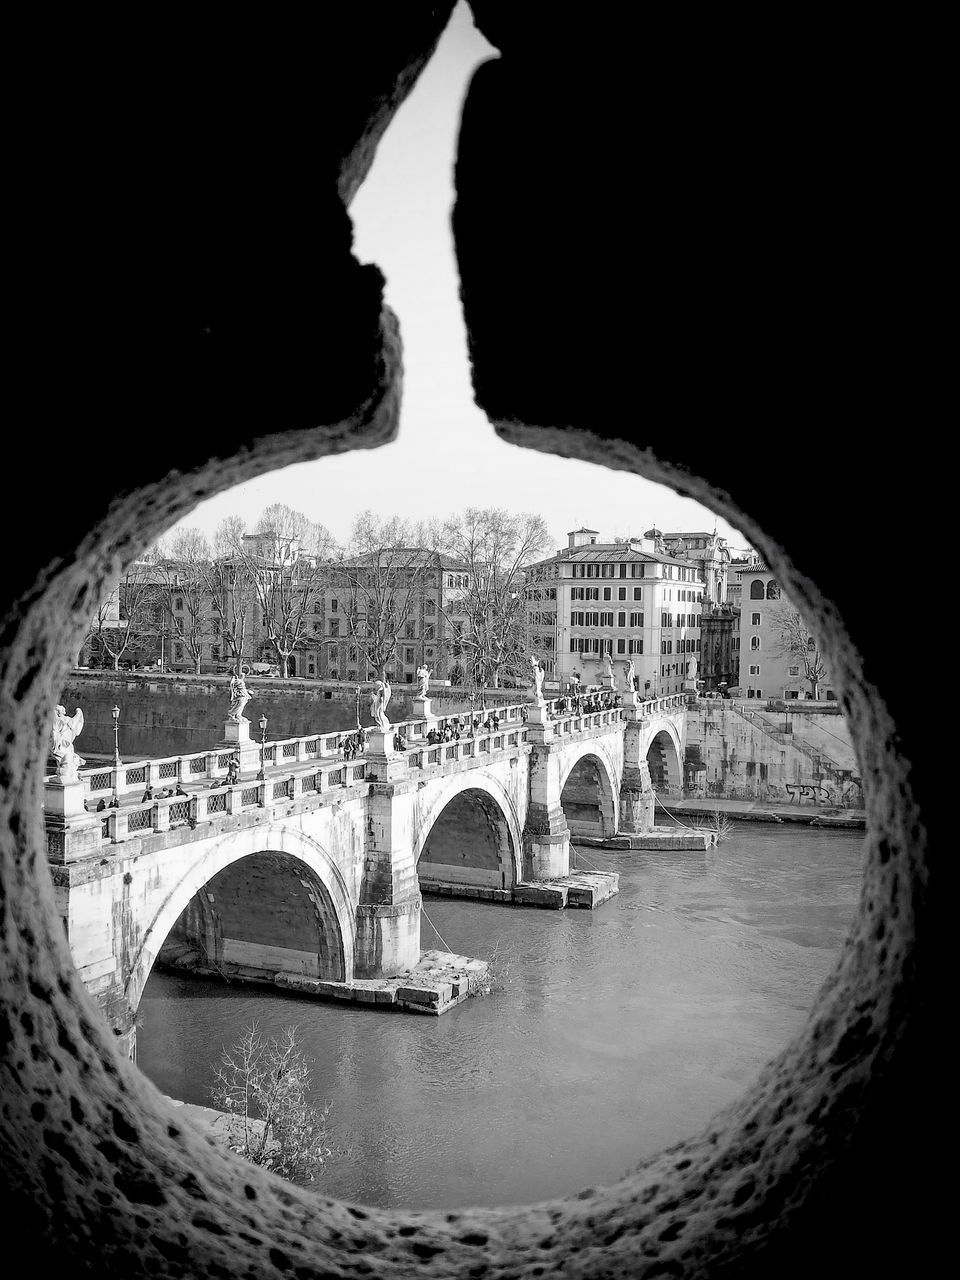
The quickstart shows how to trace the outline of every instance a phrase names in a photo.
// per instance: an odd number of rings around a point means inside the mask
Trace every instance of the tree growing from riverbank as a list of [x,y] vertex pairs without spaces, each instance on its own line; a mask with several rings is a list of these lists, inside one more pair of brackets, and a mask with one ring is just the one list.
[[260,1165],[295,1183],[311,1182],[320,1176],[333,1152],[328,1139],[327,1119],[330,1107],[317,1108],[308,1101],[311,1079],[310,1064],[298,1046],[296,1026],[286,1028],[279,1038],[263,1036],[256,1022],[244,1028],[235,1046],[224,1048],[211,1092],[214,1105],[229,1116],[228,1141],[230,1149],[255,1164]]

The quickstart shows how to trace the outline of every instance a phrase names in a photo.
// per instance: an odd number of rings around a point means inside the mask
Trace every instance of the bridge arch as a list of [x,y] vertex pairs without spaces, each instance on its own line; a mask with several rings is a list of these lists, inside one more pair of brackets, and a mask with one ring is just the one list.
[[223,872],[245,859],[265,856],[282,857],[289,863],[290,870],[299,875],[305,898],[312,894],[317,917],[325,920],[334,953],[333,957],[339,980],[350,981],[353,976],[356,924],[355,913],[348,888],[334,859],[319,843],[295,828],[274,824],[270,826],[243,828],[223,837],[207,848],[175,885],[143,932],[140,944],[124,984],[124,993],[132,1011],[136,1011],[149,975],[165,941],[180,918],[201,891]]
[[684,750],[678,729],[671,719],[663,717],[653,721],[645,732],[641,745],[641,759],[645,759],[649,769],[651,781],[655,790],[677,795],[682,792]]
[[578,743],[564,754],[560,774],[559,797],[571,834],[607,836],[615,834],[618,828],[619,796],[622,773],[601,738]]
[[[477,770],[449,776],[431,790],[427,809],[417,821],[413,843],[413,858],[422,882],[428,882],[430,861],[438,868],[435,879],[440,882],[484,883],[491,887],[509,888],[522,879],[522,846],[521,827],[515,803],[506,787],[486,771]],[[444,863],[446,839],[445,818],[455,817],[459,831],[472,825],[477,835],[486,826],[489,836],[483,866],[473,868],[474,873],[490,872],[492,874],[471,874],[468,862]],[[431,835],[438,856],[428,862],[423,857],[430,857]],[[493,864],[493,849],[496,857],[496,870]],[[453,805],[453,813],[445,813]]]

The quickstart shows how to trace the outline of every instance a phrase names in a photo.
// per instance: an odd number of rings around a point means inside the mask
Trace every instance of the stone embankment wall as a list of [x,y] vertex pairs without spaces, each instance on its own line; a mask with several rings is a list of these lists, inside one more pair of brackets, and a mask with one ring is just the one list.
[[762,703],[740,708],[731,703],[718,701],[700,704],[687,710],[686,755],[684,769],[684,795],[689,797],[748,798],[791,803],[829,805],[845,808],[863,808],[859,768],[843,715],[821,712],[767,711]]
[[[84,711],[84,728],[75,745],[82,757],[114,756],[113,705],[120,705],[119,744],[123,760],[163,757],[202,751],[221,739],[229,703],[228,676],[179,676],[98,672],[72,672],[59,699],[71,714],[78,705]],[[252,695],[244,713],[251,722],[251,737],[259,738],[257,722],[263,713],[268,717],[267,740],[290,738],[353,727],[356,717],[356,686],[327,682],[247,677],[247,685]],[[470,708],[469,691],[445,687],[430,694],[434,713],[443,716]],[[416,686],[394,686],[387,714],[392,722],[413,718],[412,701]],[[522,699],[526,691],[506,690],[488,693],[486,706],[505,705]],[[361,724],[373,725],[369,710],[369,686],[363,686],[360,700]]]

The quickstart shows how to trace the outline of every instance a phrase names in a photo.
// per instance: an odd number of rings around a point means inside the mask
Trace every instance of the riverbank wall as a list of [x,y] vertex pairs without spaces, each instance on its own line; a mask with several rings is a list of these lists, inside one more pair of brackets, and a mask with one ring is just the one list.
[[[229,705],[229,676],[193,676],[101,671],[73,671],[65,684],[59,700],[71,714],[76,706],[84,711],[84,729],[75,746],[83,757],[114,756],[113,706],[120,706],[118,737],[123,760],[163,757],[202,751],[221,739]],[[268,741],[352,728],[356,722],[356,686],[327,681],[287,680],[250,676],[245,680],[252,696],[244,714],[252,721],[251,736],[259,737],[256,724],[262,714],[268,717]],[[430,692],[432,708],[439,717],[470,709],[469,690],[445,687]],[[414,718],[412,703],[417,686],[395,686],[387,712],[392,722]],[[521,695],[515,689],[488,692],[486,707],[515,703]],[[361,725],[373,725],[369,710],[370,686],[362,686],[360,702]]]
[[758,702],[755,706],[718,700],[701,701],[687,710],[683,792],[685,799],[718,798],[761,801],[805,807],[820,806],[861,810],[864,804],[858,763],[843,716],[825,711],[773,710]]

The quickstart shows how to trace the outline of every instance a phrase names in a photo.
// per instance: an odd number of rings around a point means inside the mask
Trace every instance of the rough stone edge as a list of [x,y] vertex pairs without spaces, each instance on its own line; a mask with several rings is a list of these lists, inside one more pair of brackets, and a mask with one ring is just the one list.
[[[33,1225],[75,1256],[91,1258],[91,1234],[101,1275],[129,1274],[132,1257],[150,1258],[152,1275],[206,1274],[242,1259],[257,1276],[282,1275],[299,1266],[349,1275],[352,1259],[375,1252],[381,1275],[419,1275],[433,1259],[435,1274],[462,1275],[482,1262],[523,1272],[535,1265],[572,1275],[635,1274],[641,1257],[691,1277],[736,1261],[789,1218],[856,1120],[858,1104],[895,1049],[898,1008],[911,999],[909,954],[914,932],[914,897],[923,890],[923,832],[907,783],[907,763],[897,755],[893,724],[876,691],[866,683],[836,611],[773,544],[719,492],[628,444],[600,444],[585,433],[501,426],[497,430],[514,442],[592,461],[599,456],[700,499],[744,531],[823,635],[861,760],[868,809],[867,858],[860,917],[803,1030],[739,1101],[715,1117],[702,1133],[645,1161],[614,1187],[527,1208],[440,1214],[361,1210],[310,1195],[226,1157],[180,1127],[161,1094],[119,1055],[77,980],[55,913],[38,821],[40,759],[46,717],[76,631],[82,556],[111,568],[196,504],[182,495],[186,477],[171,476],[153,487],[145,511],[140,494],[119,502],[70,566],[52,566],[16,638],[6,711],[19,699],[29,721],[19,736],[8,735],[11,785],[3,799],[2,851],[5,880],[16,891],[1,925],[11,956],[9,976],[20,995],[19,1025],[5,1024],[10,1111],[34,1097],[30,1121],[11,1132],[7,1163],[19,1162],[26,1178],[22,1191],[39,1197]],[[204,496],[265,470],[374,442],[355,426],[265,437],[259,456],[212,463],[190,479]],[[108,1199],[99,1221],[91,1194],[98,1185]],[[24,1036],[31,1044],[22,1058],[8,1051]],[[776,1224],[763,1210],[777,1197]]]

